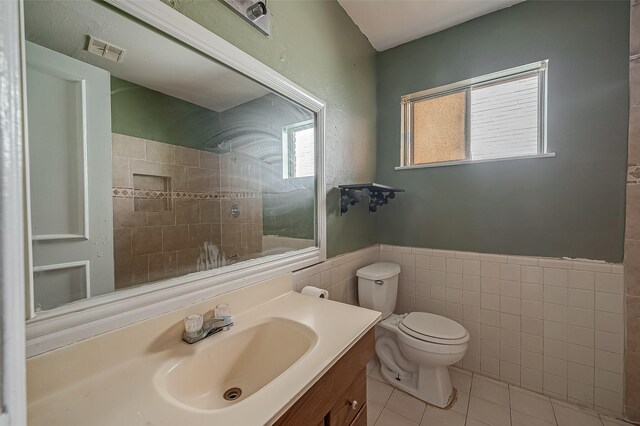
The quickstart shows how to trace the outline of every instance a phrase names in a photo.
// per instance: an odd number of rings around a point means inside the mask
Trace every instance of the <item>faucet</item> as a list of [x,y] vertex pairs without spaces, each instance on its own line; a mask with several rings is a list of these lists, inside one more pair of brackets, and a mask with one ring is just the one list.
[[230,314],[230,307],[226,304],[222,304],[215,307],[215,317],[205,321],[203,321],[203,315],[197,314],[191,314],[184,319],[185,329],[181,338],[187,343],[192,344],[204,339],[209,336],[216,334],[222,331],[228,331],[233,324],[233,320]]

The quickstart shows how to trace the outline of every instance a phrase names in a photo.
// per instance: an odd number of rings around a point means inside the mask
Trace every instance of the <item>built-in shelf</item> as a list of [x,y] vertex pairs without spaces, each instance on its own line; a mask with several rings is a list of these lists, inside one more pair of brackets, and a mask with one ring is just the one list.
[[370,214],[376,212],[378,208],[388,204],[390,199],[394,199],[397,193],[404,192],[404,189],[392,187],[375,183],[358,184],[339,185],[341,200],[340,198],[341,215],[346,213],[350,207],[358,203],[363,202],[368,196],[368,206]]

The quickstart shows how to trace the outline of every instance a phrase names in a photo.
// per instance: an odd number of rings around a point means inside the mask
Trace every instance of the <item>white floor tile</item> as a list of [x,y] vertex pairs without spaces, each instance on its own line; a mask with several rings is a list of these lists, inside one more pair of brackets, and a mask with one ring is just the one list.
[[450,368],[452,383],[457,390],[457,401],[447,411],[431,406],[385,382],[380,373],[378,362],[371,369],[367,378],[368,413],[367,426],[564,426],[626,426],[631,425],[623,421],[568,402],[558,400],[527,390],[500,382],[455,368]]
[[510,397],[511,409],[529,416],[535,417],[548,423],[556,424],[556,422],[554,413],[550,399],[542,395],[538,395],[534,393],[515,387],[510,387]]
[[468,417],[478,420],[491,426],[510,426],[510,413],[508,409],[502,406],[484,399],[482,399],[474,395],[471,395],[469,404]]
[[626,426],[631,425],[633,424],[621,420],[604,415],[600,415],[601,421],[603,422],[604,426]]
[[466,426],[490,426],[485,423],[479,421],[472,418],[467,418],[466,422]]
[[440,409],[433,406],[428,406],[425,411],[422,419],[421,426],[465,426],[465,415],[454,411],[450,409],[446,410]]
[[466,415],[468,410],[469,398],[470,397],[469,393],[463,392],[457,392],[457,399],[454,404],[450,409],[459,413]]
[[471,386],[472,382],[472,374],[458,369],[453,368],[449,368],[450,376],[453,387],[457,389],[460,392],[470,393]]
[[378,418],[383,409],[383,406],[377,404],[371,401],[367,401],[367,425],[369,426],[373,426]]
[[411,420],[418,424],[421,420],[426,407],[426,403],[395,388],[385,407],[386,408]]
[[555,406],[562,406],[571,409],[583,412],[585,414],[598,417],[598,413],[593,410],[582,405],[567,401],[550,398],[555,410]]
[[367,362],[366,369],[367,375],[369,375],[372,370],[378,363],[376,359],[374,357]]
[[371,377],[382,382],[387,382],[384,378],[381,373],[381,366],[378,362],[369,373],[369,377]]
[[500,405],[507,408],[509,407],[509,390],[508,385],[500,382],[477,375],[473,375],[473,380],[471,390],[471,395],[479,397],[486,400]]
[[377,380],[370,378],[367,381],[367,399],[379,405],[384,406],[387,402],[393,391],[393,387],[387,384]]
[[553,400],[553,406],[557,421],[558,426],[603,426],[603,424],[598,417],[576,408],[572,408],[567,404],[558,403]]
[[385,408],[382,411],[375,424],[375,426],[418,426],[418,423],[413,422],[408,419]]
[[512,426],[552,426],[556,423],[549,423],[544,421],[537,417],[531,416],[511,409],[511,418]]

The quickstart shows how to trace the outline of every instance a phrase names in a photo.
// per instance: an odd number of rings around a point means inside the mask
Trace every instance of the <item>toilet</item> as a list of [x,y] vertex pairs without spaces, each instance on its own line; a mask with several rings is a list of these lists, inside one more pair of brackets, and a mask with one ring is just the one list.
[[448,367],[462,360],[466,352],[470,335],[463,326],[452,320],[438,315],[421,312],[415,312],[399,315],[393,313],[396,303],[400,265],[388,262],[379,262],[357,270],[359,306],[382,312],[382,318],[376,327],[376,352],[381,362],[381,374],[390,384],[426,402],[441,408],[447,407],[454,399],[455,395],[450,379]]

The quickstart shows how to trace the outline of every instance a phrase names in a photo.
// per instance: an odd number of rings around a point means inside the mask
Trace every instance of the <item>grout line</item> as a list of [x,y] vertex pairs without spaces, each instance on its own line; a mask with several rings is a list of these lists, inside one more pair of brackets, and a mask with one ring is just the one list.
[[467,404],[467,408],[465,412],[465,425],[466,423],[466,418],[468,418],[469,414],[469,410],[471,399],[471,394],[473,387],[473,382],[475,378],[475,373],[472,373],[471,376],[471,384],[469,390],[469,396]]
[[558,424],[558,419],[557,417],[555,405],[554,406],[553,401],[550,397],[551,407],[552,405],[552,410],[554,415],[555,423]]
[[[384,409],[384,407],[382,407],[382,408],[376,417],[373,421],[374,426],[377,422],[382,413],[382,412]],[[368,413],[367,411],[367,415],[368,417]]]
[[392,387],[392,391],[387,398],[384,404],[383,405],[383,409],[388,407],[386,407],[388,403],[391,398],[391,397],[395,391],[395,387],[394,387],[387,383],[384,383]]
[[471,373],[471,383],[469,389],[468,397],[467,406],[465,413],[465,426],[467,425],[467,422],[469,418],[469,409],[471,401],[471,393],[473,386],[473,382],[475,377],[475,373]]
[[509,384],[507,385],[508,403],[508,407],[510,423],[511,425],[513,422],[512,414],[511,399],[511,384]]
[[418,425],[421,425],[423,420],[426,413],[426,410],[429,405],[429,404],[425,402],[425,406],[421,417],[419,423],[418,421]]

